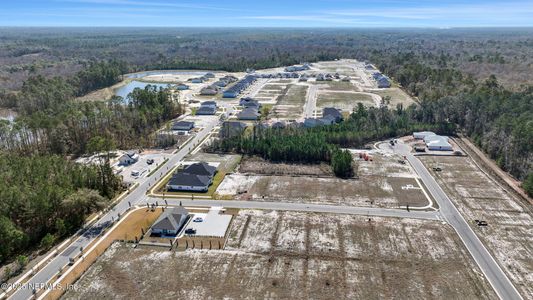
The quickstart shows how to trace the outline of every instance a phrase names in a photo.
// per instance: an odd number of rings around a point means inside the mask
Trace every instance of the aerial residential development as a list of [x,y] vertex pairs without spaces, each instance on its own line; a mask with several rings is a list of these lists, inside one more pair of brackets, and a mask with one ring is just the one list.
[[[288,2],[284,14],[275,16],[271,3],[262,15],[245,15],[231,3],[190,4],[174,1],[147,3],[135,1],[59,1],[44,6],[33,2],[25,8],[46,26],[49,13],[69,27],[35,27],[21,17],[13,27],[9,17],[0,24],[0,75],[0,299],[533,299],[533,146],[532,29],[505,23],[502,28],[448,28],[441,17],[445,10],[461,12],[449,19],[484,26],[516,11],[513,3],[503,11],[492,3],[460,5],[446,1],[438,6],[412,3],[375,10],[343,1],[327,4],[301,3],[297,10]],[[413,28],[335,28],[368,21],[368,15],[385,22],[421,22]],[[104,9],[120,8],[121,14],[113,14],[116,27],[106,27]],[[172,23],[175,11],[192,23],[175,27],[150,20]],[[11,3],[4,8],[14,16],[22,15],[21,4]],[[64,20],[69,11],[85,12],[92,11],[92,18],[79,13],[79,20]],[[218,19],[245,23],[241,26],[215,23]],[[200,12],[216,11],[218,16],[202,19]],[[221,28],[195,28],[201,21]],[[135,14],[135,25],[121,22]],[[258,4],[246,4],[251,14]]]

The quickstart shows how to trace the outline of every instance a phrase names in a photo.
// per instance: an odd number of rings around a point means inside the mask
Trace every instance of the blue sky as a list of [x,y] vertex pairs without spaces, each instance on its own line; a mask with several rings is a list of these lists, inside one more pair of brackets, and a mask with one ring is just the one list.
[[175,0],[5,0],[0,0],[0,26],[138,26],[189,27],[435,27],[439,28],[456,27],[519,26],[533,26],[533,1],[451,0],[402,1],[398,0],[327,0],[315,1],[287,0],[283,1],[277,0],[262,1],[252,0],[227,1],[195,0],[180,1]]

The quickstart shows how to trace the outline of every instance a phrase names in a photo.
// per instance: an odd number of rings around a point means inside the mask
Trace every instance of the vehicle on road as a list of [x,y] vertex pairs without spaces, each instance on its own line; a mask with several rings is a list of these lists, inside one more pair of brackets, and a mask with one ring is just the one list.
[[140,175],[140,172],[136,170],[132,170],[131,175],[131,176],[136,177]]
[[69,258],[68,266],[70,266],[74,265],[75,259],[73,258]]

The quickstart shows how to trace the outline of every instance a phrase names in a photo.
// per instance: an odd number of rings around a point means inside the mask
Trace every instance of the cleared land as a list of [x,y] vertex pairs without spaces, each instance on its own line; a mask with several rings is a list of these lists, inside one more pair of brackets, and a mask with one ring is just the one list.
[[388,105],[388,106],[392,108],[396,108],[397,104],[401,104],[405,107],[406,107],[417,102],[401,89],[396,87],[390,87],[392,88],[376,90],[372,91],[372,93],[376,94],[382,97],[382,98],[389,97],[390,97],[390,101]]
[[307,165],[280,163],[273,163],[257,157],[250,157],[248,156],[243,158],[239,166],[238,170],[240,173],[251,174],[274,175],[303,175],[326,176],[332,176],[333,174],[331,167],[327,164],[313,164]]
[[367,93],[349,92],[331,92],[319,91],[317,99],[317,107],[321,108],[326,107],[335,107],[345,111],[352,111],[356,107],[359,102],[368,107],[371,106],[376,106],[376,103],[371,95]]
[[[261,161],[244,161],[244,167],[239,169],[240,173],[227,175],[216,191],[218,195],[244,200],[269,201],[276,201],[300,203],[335,204],[369,207],[380,207],[397,208],[401,206],[421,207],[426,206],[429,202],[409,166],[397,162],[396,156],[386,156],[374,151],[373,156],[374,162],[358,160],[356,164],[357,169],[361,171],[357,179],[342,180],[325,173],[320,173],[320,166],[298,165],[291,165],[265,164]],[[287,172],[288,168],[292,168],[292,172]]]
[[[421,161],[425,164],[441,186],[456,205],[466,220],[470,222],[472,227],[499,264],[505,271],[522,295],[529,299],[533,299],[533,243],[533,213],[530,206],[515,198],[484,173],[467,157],[456,157],[429,156],[421,157]],[[479,227],[473,223],[475,219],[488,221],[488,227]],[[432,171],[432,167],[437,165],[441,167],[443,171],[437,172]]]
[[241,211],[233,222],[225,250],[190,250],[183,252],[158,251],[147,249],[132,249],[121,244],[115,244],[104,254],[97,261],[63,298],[68,299],[105,299],[111,297],[125,299],[137,298],[236,299],[244,298],[313,299],[497,299],[490,287],[474,270],[479,271],[450,227],[435,222],[405,219],[372,218],[370,223],[366,217],[269,211]]
[[272,112],[272,117],[277,118],[282,118],[293,119],[301,117],[306,98],[306,95],[309,87],[305,85],[289,85],[287,89],[281,94],[278,97],[276,105],[274,105]]
[[357,92],[361,90],[351,82],[339,81],[328,81],[330,82],[326,82],[323,86],[323,90],[332,91],[350,91]]

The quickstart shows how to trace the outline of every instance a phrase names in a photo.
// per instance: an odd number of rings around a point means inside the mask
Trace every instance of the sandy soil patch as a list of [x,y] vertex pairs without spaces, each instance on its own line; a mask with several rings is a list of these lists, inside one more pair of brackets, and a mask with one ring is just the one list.
[[403,219],[372,218],[370,223],[366,217],[356,216],[259,211],[240,211],[230,233],[225,250],[188,250],[184,252],[162,252],[146,249],[134,249],[115,243],[86,273],[63,298],[68,299],[106,299],[112,295],[116,299],[147,298],[227,299],[258,298],[281,299],[392,299],[498,299],[490,287],[474,270],[479,271],[451,228],[437,222]]

